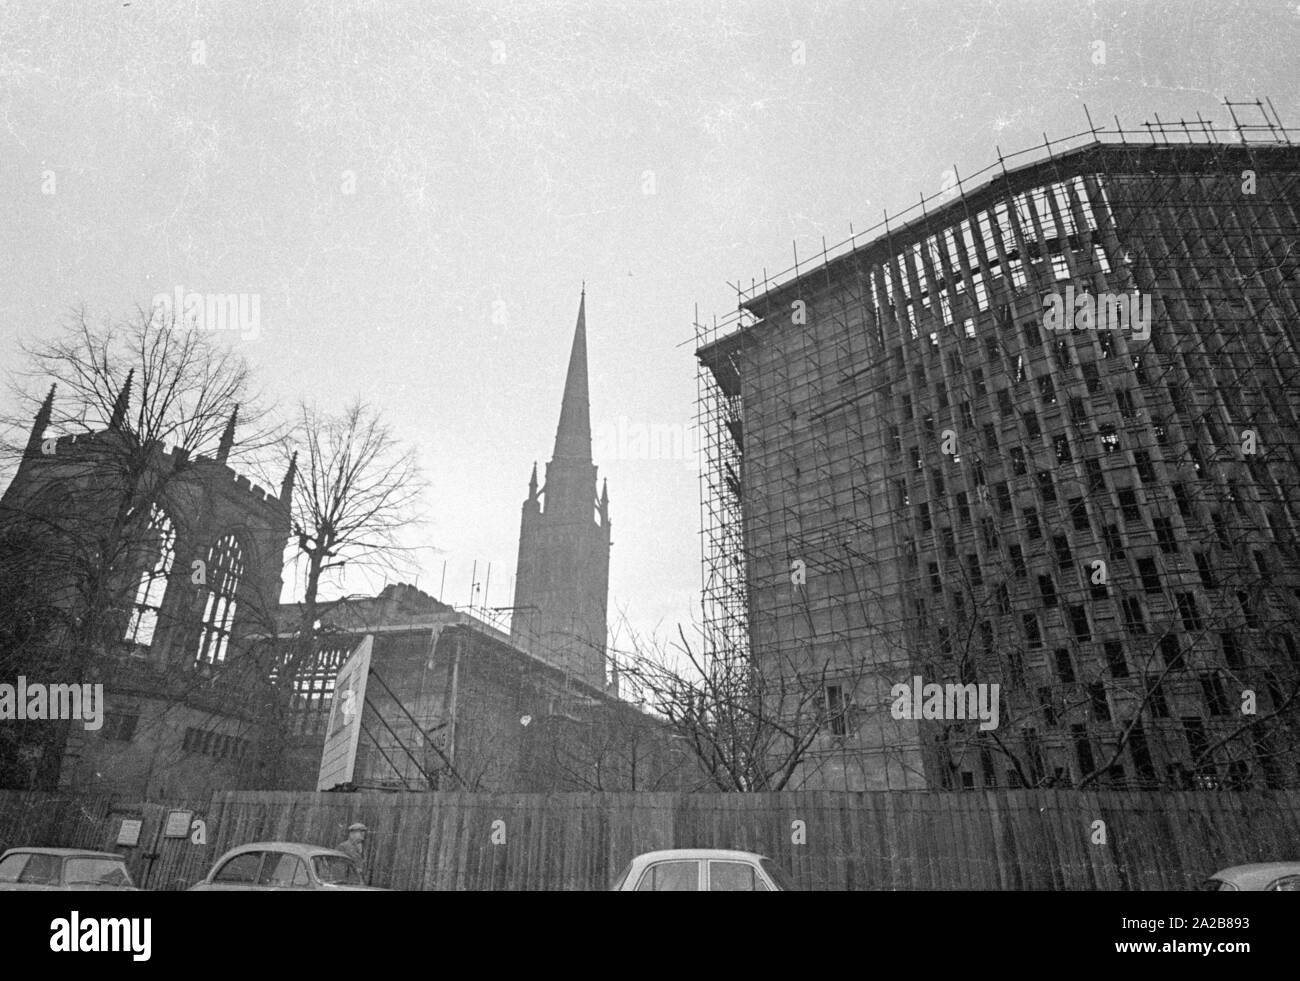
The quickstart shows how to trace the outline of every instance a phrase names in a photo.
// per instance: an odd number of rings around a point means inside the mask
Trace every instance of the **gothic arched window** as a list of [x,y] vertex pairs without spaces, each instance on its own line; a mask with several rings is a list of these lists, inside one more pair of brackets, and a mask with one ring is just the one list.
[[206,592],[199,643],[196,659],[199,663],[215,664],[223,662],[226,656],[235,613],[237,588],[244,571],[243,551],[234,535],[226,535],[214,544],[209,551],[205,570]]
[[175,531],[172,523],[166,512],[155,504],[151,508],[148,532],[156,557],[152,566],[143,569],[137,588],[131,616],[125,635],[125,640],[147,648],[152,644],[162,603],[175,554]]

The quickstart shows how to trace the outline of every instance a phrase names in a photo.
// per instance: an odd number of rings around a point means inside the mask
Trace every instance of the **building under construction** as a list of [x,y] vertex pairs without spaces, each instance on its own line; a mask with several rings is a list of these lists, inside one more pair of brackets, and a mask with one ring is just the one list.
[[[711,656],[753,662],[763,677],[822,688],[818,731],[793,787],[858,790],[1030,786],[1231,788],[1297,786],[1297,706],[1300,702],[1300,469],[1296,408],[1300,401],[1300,152],[1270,105],[1229,103],[1230,129],[1201,120],[1097,128],[1011,156],[873,229],[740,292],[736,314],[697,329],[703,469],[704,619]],[[943,713],[900,711],[899,687],[935,683],[959,691]],[[967,685],[999,686],[996,719],[961,717]]]
[[[665,790],[694,788],[700,777],[663,722],[566,669],[555,651],[527,651],[514,644],[502,625],[459,611],[407,584],[390,584],[376,597],[351,597],[330,603],[322,614],[313,657],[296,673],[284,738],[274,746],[276,789],[311,790],[317,783],[340,668],[367,635],[374,639],[371,667],[361,706],[353,784],[361,789],[523,792]],[[302,606],[286,603],[279,611],[280,642],[291,642],[302,622]]]

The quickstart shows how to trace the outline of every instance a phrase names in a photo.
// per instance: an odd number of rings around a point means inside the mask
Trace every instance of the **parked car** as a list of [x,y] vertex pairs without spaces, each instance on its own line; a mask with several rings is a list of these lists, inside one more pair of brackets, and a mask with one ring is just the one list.
[[213,866],[207,877],[190,887],[190,891],[229,891],[314,890],[369,891],[353,859],[344,852],[315,845],[284,842],[259,842],[242,845],[227,851]]
[[1203,891],[1300,891],[1300,862],[1274,862],[1239,865],[1221,870],[1203,882],[1199,888]]
[[115,853],[63,848],[30,847],[11,849],[0,855],[0,891],[70,891],[91,890],[132,891],[136,890],[121,854]]
[[767,857],[749,852],[719,849],[678,849],[649,852],[634,857],[614,882],[613,891],[795,891],[797,887],[786,873]]

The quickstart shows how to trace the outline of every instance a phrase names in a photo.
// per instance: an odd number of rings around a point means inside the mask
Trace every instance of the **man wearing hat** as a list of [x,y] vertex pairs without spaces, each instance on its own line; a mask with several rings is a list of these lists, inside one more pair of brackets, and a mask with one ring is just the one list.
[[362,822],[355,822],[348,827],[348,836],[346,840],[336,846],[336,850],[343,852],[351,857],[356,864],[359,871],[364,875],[364,851],[365,839],[368,829]]

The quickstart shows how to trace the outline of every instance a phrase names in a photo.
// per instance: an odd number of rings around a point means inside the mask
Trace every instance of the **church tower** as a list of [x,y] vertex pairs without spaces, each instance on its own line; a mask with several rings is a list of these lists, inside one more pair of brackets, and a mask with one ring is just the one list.
[[592,460],[588,386],[584,288],[571,350],[553,456],[546,466],[544,484],[539,491],[535,463],[523,507],[511,634],[513,643],[602,691],[606,686],[605,654],[610,528],[607,488],[597,500],[597,469]]

